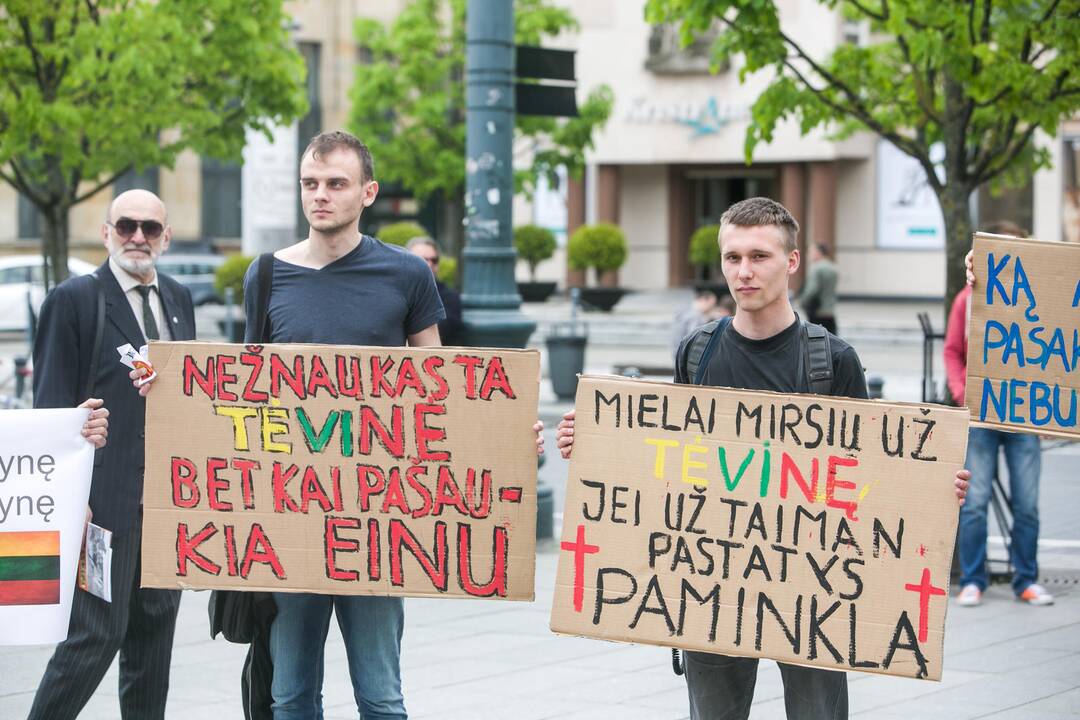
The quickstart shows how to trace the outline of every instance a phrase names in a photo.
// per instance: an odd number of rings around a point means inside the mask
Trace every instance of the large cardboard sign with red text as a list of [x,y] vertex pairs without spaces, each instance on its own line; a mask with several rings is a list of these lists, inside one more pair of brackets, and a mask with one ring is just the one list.
[[962,409],[699,387],[591,376],[580,378],[576,400],[575,442],[571,460],[551,627],[559,633],[785,661],[839,670],[855,670],[940,680],[950,569],[958,514],[953,482],[965,456],[968,416]]
[[1079,439],[1080,347],[1080,246],[983,234],[975,234],[973,247],[976,282],[972,293],[968,332],[967,376],[964,402],[971,411],[973,422],[981,426]]
[[150,358],[159,375],[147,404],[142,585],[165,588],[218,588],[351,594],[478,597],[531,600],[534,593],[536,494],[535,420],[537,415],[539,362],[535,351],[287,345],[244,346],[197,343],[154,343]]

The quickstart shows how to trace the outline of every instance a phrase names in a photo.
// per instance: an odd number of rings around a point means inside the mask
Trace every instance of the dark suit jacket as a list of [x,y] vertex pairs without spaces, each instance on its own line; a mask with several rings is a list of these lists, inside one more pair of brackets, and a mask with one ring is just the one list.
[[451,346],[460,343],[459,335],[463,328],[463,319],[461,302],[459,293],[436,279],[437,289],[445,311],[446,317],[438,323],[441,344]]
[[[121,363],[116,348],[128,342],[137,349],[145,342],[130,305],[106,261],[94,274],[67,279],[50,293],[43,304],[34,349],[34,406],[40,408],[73,407],[83,401],[97,321],[97,284],[102,283],[106,305],[106,315],[93,395],[102,399],[110,412],[108,442],[95,456],[90,501],[94,522],[119,536],[131,530],[137,521],[143,481],[145,401],[137,392],[128,376],[129,369]],[[194,310],[189,290],[168,276],[158,272],[158,283],[167,321],[173,340],[189,340],[195,337]]]

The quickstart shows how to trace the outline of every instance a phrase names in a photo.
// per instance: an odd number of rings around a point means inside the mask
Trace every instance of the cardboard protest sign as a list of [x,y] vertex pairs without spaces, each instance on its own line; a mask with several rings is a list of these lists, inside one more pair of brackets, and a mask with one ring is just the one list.
[[0,645],[59,643],[66,638],[89,496],[95,449],[80,433],[90,411],[84,409],[0,410]]
[[220,588],[353,594],[478,597],[532,600],[534,584],[537,459],[533,426],[537,414],[539,363],[536,351],[286,345],[245,346],[196,343],[153,343],[149,354],[159,376],[147,404],[142,585],[166,588]]
[[586,376],[578,382],[575,431],[551,624],[554,632],[735,655],[766,657],[792,663],[933,679],[941,677],[943,632],[958,511],[953,484],[965,454],[968,415],[961,409],[721,389]]
[[981,234],[974,235],[974,268],[977,280],[972,293],[968,335],[967,376],[964,399],[975,425],[1080,439],[1080,427],[1077,423],[1080,355],[1080,246]]

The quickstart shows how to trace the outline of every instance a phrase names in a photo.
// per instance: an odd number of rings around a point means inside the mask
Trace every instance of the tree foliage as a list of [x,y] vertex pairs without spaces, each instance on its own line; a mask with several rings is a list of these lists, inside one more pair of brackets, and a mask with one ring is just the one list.
[[[350,130],[378,145],[379,179],[400,182],[419,199],[442,191],[447,197],[461,196],[465,182],[465,0],[414,0],[388,25],[368,18],[357,21],[356,38],[370,60],[357,66],[351,94]],[[597,130],[606,122],[613,106],[613,95],[605,85],[592,90],[579,107],[580,117],[566,119],[517,117],[515,145],[532,155],[532,167],[514,172],[517,189],[530,191],[538,172],[546,172],[554,185],[558,183],[555,169],[562,164],[577,178],[584,167],[584,154]],[[542,40],[578,27],[570,11],[547,0],[516,0],[515,5],[515,43],[540,46]]]
[[292,49],[280,0],[57,0],[7,0],[0,10],[0,157],[0,177],[33,203],[45,220],[44,252],[59,281],[67,275],[68,209],[105,188],[126,171],[156,165],[171,167],[179,153],[187,149],[220,159],[239,158],[247,128],[265,129],[272,123],[289,123],[306,109],[303,59]]
[[[804,133],[825,126],[841,138],[861,129],[877,133],[921,164],[943,210],[947,239],[947,303],[963,285],[962,257],[970,245],[971,225],[967,202],[971,192],[983,184],[1017,184],[1030,179],[1033,170],[1049,165],[1048,153],[1032,143],[1037,129],[1055,135],[1059,123],[1080,108],[1080,0],[818,0],[824,5],[868,26],[870,40],[866,45],[842,44],[828,57],[816,57],[798,42],[774,3],[757,0],[648,0],[646,15],[651,22],[681,21],[684,41],[718,21],[725,26],[714,47],[716,64],[737,55],[743,62],[741,75],[771,69],[772,81],[754,104],[745,146],[748,161],[758,143],[770,142],[779,123],[790,117]],[[938,167],[938,148],[944,152]]]

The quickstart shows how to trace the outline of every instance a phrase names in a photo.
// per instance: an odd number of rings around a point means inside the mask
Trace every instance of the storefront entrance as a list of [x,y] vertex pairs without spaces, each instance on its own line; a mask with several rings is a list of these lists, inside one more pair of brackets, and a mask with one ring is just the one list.
[[773,167],[755,168],[702,168],[681,166],[672,168],[669,215],[671,229],[670,240],[672,253],[670,257],[671,284],[675,286],[697,283],[711,283],[722,279],[718,267],[702,268],[691,265],[689,261],[689,239],[696,229],[705,225],[718,224],[722,213],[733,204],[750,197],[763,196],[777,198],[778,188],[777,168]]

